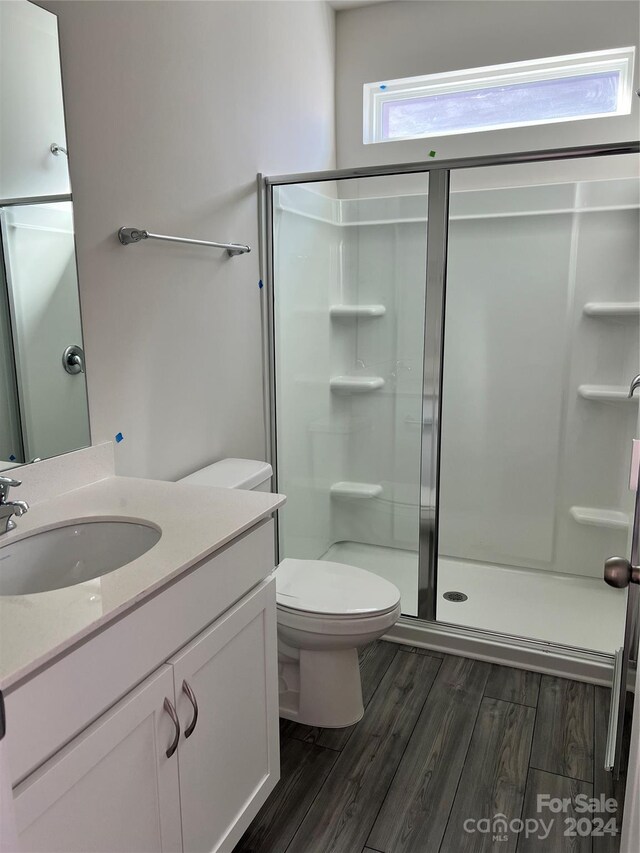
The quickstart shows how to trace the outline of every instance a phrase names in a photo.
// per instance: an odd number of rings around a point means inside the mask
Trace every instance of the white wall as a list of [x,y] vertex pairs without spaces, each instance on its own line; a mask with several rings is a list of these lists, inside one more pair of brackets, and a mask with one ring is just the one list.
[[[122,432],[125,440],[117,446],[117,469],[123,474],[172,479],[222,456],[263,457],[262,380],[256,174],[322,169],[334,167],[334,13],[322,2],[64,2],[43,0],[42,5],[58,14],[77,240],[79,276],[86,351],[92,438],[96,444]],[[234,258],[213,250],[160,243],[121,247],[114,236],[120,225],[134,225],[165,233],[204,239],[249,242],[252,254]]]
[[[437,159],[637,139],[640,116],[640,98],[633,97],[633,112],[630,116],[559,123],[551,125],[366,145],[362,141],[362,86],[368,82],[624,46],[639,44],[640,6],[633,0],[586,0],[521,1],[469,0],[395,2],[339,11],[336,20],[336,104],[338,167],[344,167],[424,160],[432,148],[437,151]],[[638,87],[640,56],[636,56],[634,91]]]
[[69,181],[66,157],[62,155],[54,156],[49,149],[53,141],[66,148],[56,18],[30,2],[3,0],[0,4],[0,102],[2,106],[2,119],[0,123],[0,199],[64,193],[69,193]]

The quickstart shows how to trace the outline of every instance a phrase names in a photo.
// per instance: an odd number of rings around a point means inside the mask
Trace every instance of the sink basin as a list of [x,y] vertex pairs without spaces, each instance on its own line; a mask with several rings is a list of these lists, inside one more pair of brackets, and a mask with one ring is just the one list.
[[0,547],[0,595],[20,595],[43,592],[70,586],[107,574],[138,558],[154,546],[160,540],[161,532],[156,528],[146,523],[125,521],[90,521],[69,524],[34,534],[15,542]]

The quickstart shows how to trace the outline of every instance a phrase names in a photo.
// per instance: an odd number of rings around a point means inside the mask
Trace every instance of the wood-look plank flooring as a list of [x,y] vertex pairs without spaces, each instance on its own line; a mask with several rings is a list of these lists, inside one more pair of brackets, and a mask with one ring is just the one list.
[[[577,794],[617,798],[618,813],[601,815],[605,820],[614,817],[619,830],[623,804],[624,776],[616,783],[602,770],[610,691],[601,687],[379,641],[361,652],[361,667],[365,713],[360,723],[342,730],[318,729],[281,720],[281,780],[233,853],[482,853],[489,850],[513,853],[619,853],[619,835],[571,835],[571,820],[596,817],[574,809]],[[566,812],[554,813],[539,802],[540,795],[570,799]]]
[[259,853],[265,849],[276,853],[284,853],[325,780],[337,757],[337,752],[306,744],[296,739],[283,739],[281,745],[281,779],[278,790],[278,796],[272,796],[264,806],[259,820],[254,821],[249,830],[244,836],[241,849],[247,853]]
[[593,837],[586,835],[567,835],[573,828],[565,821],[581,817],[570,804],[567,810],[558,815],[538,809],[537,797],[539,793],[544,793],[556,798],[568,798],[573,802],[578,794],[593,797],[593,785],[587,782],[531,768],[528,776],[523,815],[523,820],[544,820],[544,825],[539,833],[528,837],[524,834],[520,835],[517,846],[517,853],[540,853],[540,851],[572,851],[572,853],[591,853]]
[[486,684],[489,668],[488,664],[459,657],[450,657],[443,660],[429,702],[426,703],[396,777],[368,839],[370,846],[384,852],[388,850],[417,853],[427,850],[438,850],[445,831],[451,806],[454,799]]
[[[482,701],[459,785],[441,848],[442,853],[459,853],[478,849],[477,839],[464,828],[465,820],[471,815],[520,815],[522,811],[536,709],[484,696]],[[517,835],[512,832],[506,842],[500,842],[501,848],[507,853],[516,850]]]
[[312,849],[328,853],[344,850],[361,850],[365,845],[371,827],[384,800],[440,665],[440,660],[421,655],[396,654],[366,711],[336,762],[337,772],[331,773],[289,847],[290,853],[306,853]]
[[535,708],[538,702],[541,674],[497,665],[492,665],[485,691],[485,696],[510,702],[530,706]]
[[589,782],[593,781],[594,721],[594,685],[544,675],[541,680],[538,704],[538,717],[532,749],[531,766],[538,769]]

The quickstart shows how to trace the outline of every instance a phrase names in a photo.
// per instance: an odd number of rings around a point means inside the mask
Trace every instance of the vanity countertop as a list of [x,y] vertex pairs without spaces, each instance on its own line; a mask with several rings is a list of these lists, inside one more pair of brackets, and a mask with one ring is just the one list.
[[34,594],[0,597],[0,689],[11,687],[80,640],[116,618],[271,514],[286,501],[284,496],[262,492],[234,490],[160,481],[112,476],[33,505],[30,512],[18,519],[17,528],[2,537],[0,546],[16,541],[32,533],[79,521],[147,521],[161,529],[162,535],[157,544],[139,558],[103,576],[70,587]]

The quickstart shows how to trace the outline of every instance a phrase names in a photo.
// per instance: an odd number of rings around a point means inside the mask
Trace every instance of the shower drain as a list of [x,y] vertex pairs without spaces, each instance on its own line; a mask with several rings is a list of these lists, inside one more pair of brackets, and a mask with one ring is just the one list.
[[443,598],[448,601],[455,602],[463,602],[467,600],[468,596],[462,592],[456,591],[449,591],[443,594]]

